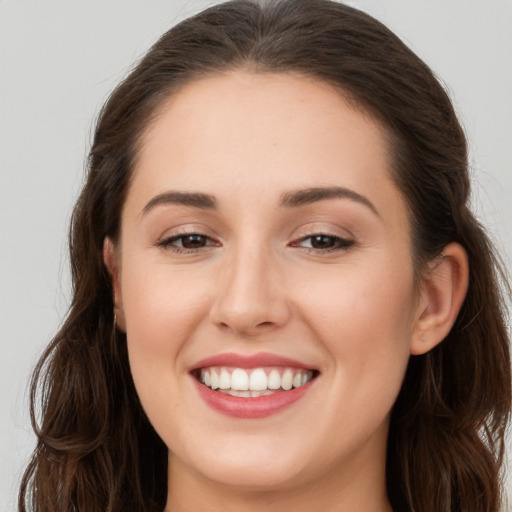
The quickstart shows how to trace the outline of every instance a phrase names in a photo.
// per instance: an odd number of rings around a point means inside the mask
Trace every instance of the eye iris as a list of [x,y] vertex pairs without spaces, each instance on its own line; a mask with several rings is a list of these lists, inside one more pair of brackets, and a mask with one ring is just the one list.
[[195,234],[191,234],[193,235],[188,235],[183,237],[182,240],[182,244],[184,248],[186,248],[190,249],[202,247],[206,245],[206,239],[203,235]]
[[324,235],[317,235],[312,237],[311,238],[311,246],[316,249],[323,249],[330,248],[334,247],[335,243],[335,241],[333,237]]

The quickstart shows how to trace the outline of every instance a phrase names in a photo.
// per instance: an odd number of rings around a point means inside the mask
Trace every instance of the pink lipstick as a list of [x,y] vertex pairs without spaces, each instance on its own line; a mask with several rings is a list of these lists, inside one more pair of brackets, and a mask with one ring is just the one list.
[[199,395],[208,405],[218,412],[237,418],[262,418],[276,413],[294,403],[305,395],[311,388],[319,372],[309,365],[293,359],[268,353],[245,355],[226,353],[204,359],[191,366],[190,373]]

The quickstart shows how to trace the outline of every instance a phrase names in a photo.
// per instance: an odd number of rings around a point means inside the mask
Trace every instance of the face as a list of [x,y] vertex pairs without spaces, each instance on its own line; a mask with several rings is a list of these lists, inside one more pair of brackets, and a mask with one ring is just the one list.
[[301,76],[236,72],[197,80],[169,99],[144,136],[122,216],[122,230],[113,273],[121,326],[126,329],[131,369],[139,396],[149,419],[170,450],[170,467],[227,486],[255,489],[285,488],[332,476],[383,471],[389,414],[399,390],[411,350],[418,315],[406,204],[391,178],[390,163],[384,132],[375,120],[355,109],[331,86]]

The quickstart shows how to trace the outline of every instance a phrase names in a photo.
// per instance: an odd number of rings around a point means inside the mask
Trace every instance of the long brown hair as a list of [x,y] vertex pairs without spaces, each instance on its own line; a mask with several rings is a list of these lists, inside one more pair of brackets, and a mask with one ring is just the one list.
[[453,240],[463,245],[469,255],[470,279],[468,294],[455,324],[444,342],[425,355],[411,357],[401,391],[393,410],[388,443],[387,480],[389,498],[396,511],[435,512],[497,512],[501,502],[500,470],[504,448],[504,435],[511,409],[511,382],[509,344],[506,327],[505,281],[489,239],[468,208],[470,190],[466,140],[449,99],[429,68],[381,23],[359,10],[328,0],[279,0],[262,3],[238,0],[211,7],[171,29],[151,49],[112,94],[100,114],[90,155],[88,177],[73,214],[69,236],[74,295],[67,319],[37,365],[32,382],[32,420],[38,443],[21,483],[19,511],[162,511],[167,495],[167,449],[150,424],[141,407],[130,375],[125,335],[114,327],[111,281],[101,258],[104,238],[118,239],[121,209],[127,193],[141,135],[162,102],[190,80],[241,67],[259,73],[299,72],[335,85],[358,106],[378,119],[388,133],[394,162],[394,178],[410,209],[416,270],[419,276],[425,265]]

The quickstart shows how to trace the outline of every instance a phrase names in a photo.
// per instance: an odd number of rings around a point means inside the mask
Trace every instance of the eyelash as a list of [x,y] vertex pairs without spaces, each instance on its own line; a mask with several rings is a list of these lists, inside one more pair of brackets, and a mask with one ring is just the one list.
[[[303,237],[296,241],[289,244],[293,247],[300,247],[309,253],[326,254],[338,251],[346,251],[355,244],[354,240],[346,239],[339,236],[325,233],[315,233],[310,235]],[[335,246],[327,248],[311,247],[306,247],[299,245],[307,240],[320,239],[328,239],[328,241]]]
[[[302,248],[306,253],[326,254],[338,251],[347,251],[356,243],[352,240],[333,235],[324,233],[315,233],[299,239],[290,243],[290,247],[295,247]],[[158,242],[157,246],[174,253],[181,254],[195,254],[204,249],[210,247],[217,247],[221,244],[208,236],[200,233],[192,232],[173,236]],[[314,246],[306,247],[300,245],[307,240],[311,240],[323,238],[335,246],[327,248],[313,247]],[[199,237],[205,241],[205,245],[189,248],[183,246],[183,241],[188,237]],[[181,240],[182,247],[175,244]]]
[[[200,233],[194,232],[177,235],[167,238],[157,243],[157,246],[174,253],[181,254],[195,254],[199,251],[207,247],[216,246],[221,245],[208,236]],[[201,247],[189,248],[183,246],[183,240],[191,237],[200,237],[206,241],[207,243]],[[182,245],[181,247],[176,245],[176,242],[181,240]]]

